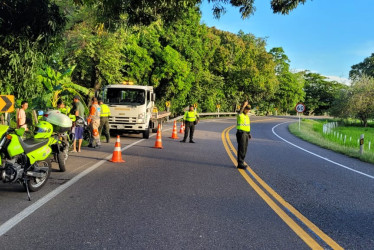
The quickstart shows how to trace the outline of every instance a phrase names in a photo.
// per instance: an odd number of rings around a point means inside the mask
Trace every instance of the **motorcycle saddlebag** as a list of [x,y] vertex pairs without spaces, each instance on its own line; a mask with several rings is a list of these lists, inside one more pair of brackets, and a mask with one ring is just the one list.
[[54,132],[61,133],[62,133],[66,132],[70,130],[72,126],[72,122],[70,118],[68,116],[61,113],[58,111],[54,110],[52,111],[48,111],[44,116],[44,120],[52,124]]

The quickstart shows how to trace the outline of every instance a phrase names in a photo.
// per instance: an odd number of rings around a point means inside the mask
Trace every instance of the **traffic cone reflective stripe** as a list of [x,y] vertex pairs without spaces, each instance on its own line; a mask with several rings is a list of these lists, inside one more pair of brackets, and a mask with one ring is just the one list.
[[115,145],[112,157],[113,158],[109,161],[114,162],[126,162],[122,159],[122,155],[120,141],[120,137],[121,136],[117,135],[117,139]]
[[182,122],[181,124],[179,133],[184,133],[184,123]]
[[174,139],[178,139],[177,133],[176,122],[175,120],[174,122],[172,136],[171,138]]
[[162,140],[161,131],[161,127],[159,123],[156,137],[156,140],[154,148],[158,148],[160,149],[164,148],[162,146]]

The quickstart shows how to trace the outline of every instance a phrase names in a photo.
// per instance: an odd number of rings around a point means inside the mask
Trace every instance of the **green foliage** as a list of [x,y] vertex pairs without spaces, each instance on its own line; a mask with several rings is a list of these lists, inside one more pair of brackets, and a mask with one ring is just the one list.
[[271,2],[271,6],[273,10],[274,13],[289,14],[289,12],[297,7],[300,3],[303,4],[308,0],[272,0]]
[[334,100],[330,109],[329,110],[330,115],[341,118],[346,118],[350,117],[350,113],[348,108],[347,107],[347,101],[349,98],[350,93],[349,88],[348,86],[344,86],[339,90],[338,90],[334,97]]
[[[57,106],[57,100],[62,99],[66,102],[71,102],[74,95],[81,95],[91,96],[93,95],[93,91],[82,86],[72,83],[71,76],[75,68],[75,65],[62,73],[61,73],[46,65],[44,70],[39,70],[38,81],[42,84],[44,88],[44,92],[42,96],[32,103],[33,105],[41,109],[45,109],[55,107]],[[81,102],[85,105],[83,101]]]
[[30,100],[40,95],[41,87],[37,83],[36,77],[38,68],[41,64],[44,58],[44,55],[38,51],[38,42],[31,42],[9,36],[3,42],[0,46],[0,92],[3,94],[8,94],[15,95],[15,99],[21,99]]
[[[120,0],[75,0],[73,1],[79,4],[84,4],[95,8],[96,10],[95,15],[98,21],[114,28],[125,19],[131,25],[137,24],[148,25],[161,18],[165,23],[170,24],[178,20],[181,20],[184,13],[188,12],[189,9],[202,3],[202,0],[155,0],[151,1],[147,0],[130,0],[126,1]],[[207,1],[214,4],[212,10],[215,17],[218,18],[227,11],[225,5],[230,4],[235,7],[239,8],[239,11],[243,19],[247,18],[255,12],[254,0],[209,0]],[[307,0],[271,0],[271,6],[275,14],[276,13],[287,14],[293,9],[297,7],[300,3],[304,4]]]
[[317,73],[313,73],[306,71],[304,75],[305,83],[304,92],[305,90],[305,99],[304,103],[306,106],[306,112],[311,115],[313,114],[320,115],[324,114],[324,113],[329,111],[333,104],[338,92],[345,87],[344,85],[339,83],[335,81],[330,81],[326,80],[327,78]]
[[[201,16],[198,7],[202,0],[184,0],[180,1],[164,0],[149,1],[139,0],[74,0],[75,5],[70,1],[57,0],[51,1],[9,0],[10,9],[0,7],[0,13],[6,13],[5,18],[0,15],[0,45],[0,93],[15,94],[18,100],[25,99],[32,100],[31,105],[43,108],[55,106],[58,99],[62,98],[67,103],[74,94],[79,94],[85,97],[92,95],[89,89],[98,90],[104,85],[119,83],[123,81],[132,81],[140,85],[152,85],[156,89],[158,109],[163,110],[165,101],[171,101],[173,114],[179,114],[189,103],[198,103],[200,111],[215,111],[217,103],[221,105],[221,111],[233,111],[236,105],[247,99],[253,104],[268,110],[278,107],[285,111],[303,96],[301,90],[303,82],[299,75],[289,72],[289,60],[281,48],[275,49],[270,53],[266,51],[266,40],[241,32],[234,34],[207,27],[201,23]],[[225,3],[237,7],[244,19],[255,11],[253,0],[228,1],[224,0],[208,0],[214,4],[213,11],[217,18],[225,12]],[[34,12],[39,8],[41,12],[40,17]],[[292,1],[295,8],[299,1]],[[287,3],[278,3],[288,8]]]
[[351,91],[348,99],[346,108],[347,108],[351,115],[361,120],[364,127],[366,127],[368,123],[368,119],[373,118],[374,116],[374,78],[365,76],[355,80],[352,84]]
[[20,38],[20,37],[27,38],[28,41],[33,42],[38,41],[41,45],[48,46],[48,44],[53,37],[60,34],[64,28],[65,24],[65,18],[60,11],[59,7],[52,1],[48,0],[3,0],[0,5],[0,41],[9,36]]
[[65,60],[71,65],[77,65],[73,75],[73,80],[83,86],[97,90],[104,84],[115,84],[122,80],[121,70],[123,66],[123,57],[121,52],[126,34],[125,30],[120,30],[114,33],[106,31],[103,24],[95,24],[87,17],[86,21],[83,21],[75,25],[72,29],[67,32],[66,47],[66,56]]
[[251,103],[265,101],[269,100],[274,94],[278,84],[275,74],[275,65],[270,54],[265,50],[265,41],[259,38],[255,38],[252,34],[245,34],[241,32],[237,35],[212,28],[212,33],[220,38],[220,42],[219,46],[215,51],[214,58],[210,66],[211,72],[215,75],[223,77],[225,83],[223,89],[226,96],[230,101],[231,105],[239,104],[244,99],[248,99]]
[[349,73],[349,77],[352,79],[356,79],[362,77],[366,75],[369,76],[374,77],[374,53],[372,53],[370,57],[365,58],[363,62],[353,65]]
[[[374,128],[369,128],[363,129],[362,127],[340,126],[334,131],[330,134],[323,134],[322,125],[328,121],[321,120],[303,120],[299,129],[299,125],[297,122],[289,125],[290,132],[299,137],[309,142],[313,143],[317,145],[349,156],[354,157],[367,162],[374,163],[374,149],[372,143],[374,136]],[[362,156],[359,152],[359,144],[357,140],[359,139],[361,134],[365,134],[364,152]],[[369,148],[369,142],[371,142],[370,149]]]
[[43,87],[38,83],[37,76],[38,70],[54,49],[59,37],[65,26],[65,18],[61,13],[58,6],[49,0],[32,1],[34,0],[5,0],[0,3],[0,92],[3,94],[10,94],[15,95],[16,101],[28,100],[32,108],[32,101],[37,99],[43,95]]
[[293,73],[289,71],[289,63],[290,61],[287,56],[284,52],[283,48],[280,47],[276,48],[272,48],[270,51],[276,64],[275,69],[277,77],[279,82],[279,86],[272,100],[278,110],[282,112],[287,112],[290,110],[292,110],[299,101],[303,100],[305,93],[303,90],[304,84],[304,79],[300,73]]

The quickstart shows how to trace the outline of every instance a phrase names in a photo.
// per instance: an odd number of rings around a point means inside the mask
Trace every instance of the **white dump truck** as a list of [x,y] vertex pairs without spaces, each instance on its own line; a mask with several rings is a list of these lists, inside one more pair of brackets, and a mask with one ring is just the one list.
[[152,110],[154,106],[155,96],[153,91],[153,87],[149,86],[128,85],[122,84],[124,85],[108,85],[103,88],[102,95],[103,102],[109,106],[111,113],[109,117],[109,124],[110,130],[116,130],[116,133],[143,133],[143,138],[149,138],[150,131],[153,127],[153,124],[151,120],[152,116]]
[[156,122],[160,122],[161,118],[166,117],[171,113],[166,113],[159,115],[155,106],[155,99],[156,97],[152,86],[146,86],[123,84],[117,85],[109,85],[104,87],[102,91],[102,96],[103,102],[109,106],[111,113],[109,117],[109,125],[112,135],[124,133],[142,133],[144,138],[148,139],[151,131],[155,129]]

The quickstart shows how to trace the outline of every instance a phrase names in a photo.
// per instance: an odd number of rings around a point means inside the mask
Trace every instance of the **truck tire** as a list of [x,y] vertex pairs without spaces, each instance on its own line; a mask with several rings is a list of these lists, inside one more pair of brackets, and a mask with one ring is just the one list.
[[149,139],[150,133],[150,129],[145,129],[147,130],[143,131],[143,138],[145,139]]

